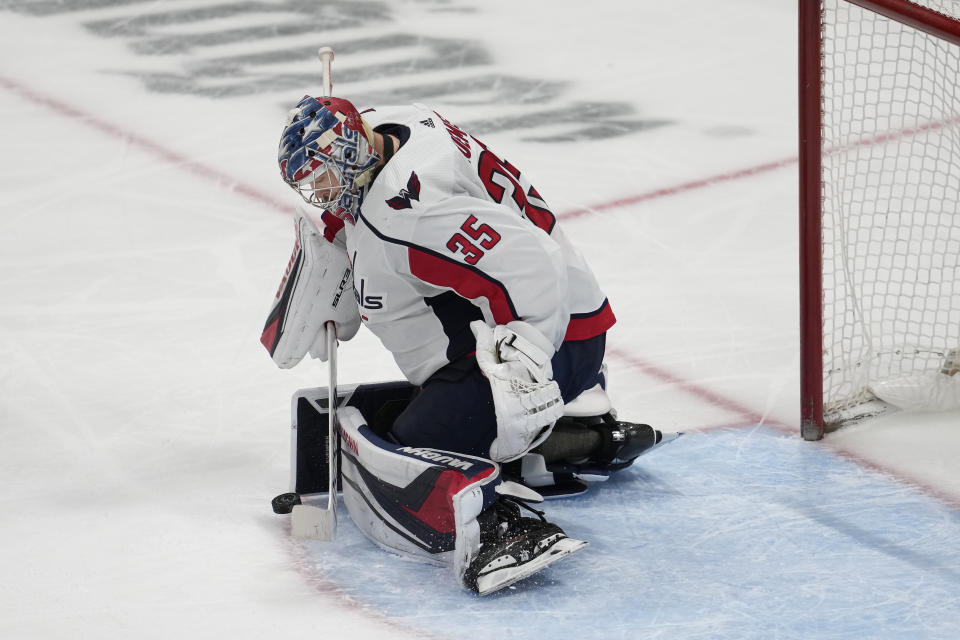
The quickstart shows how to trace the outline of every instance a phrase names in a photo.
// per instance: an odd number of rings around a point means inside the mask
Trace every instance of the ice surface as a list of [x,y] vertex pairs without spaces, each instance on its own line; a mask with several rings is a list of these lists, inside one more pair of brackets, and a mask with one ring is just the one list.
[[[758,1],[641,3],[601,2],[575,9],[542,0],[260,3],[146,0],[55,2],[0,1],[0,100],[4,147],[0,163],[0,501],[5,510],[0,529],[0,637],[264,638],[302,636],[340,627],[352,637],[709,638],[953,638],[960,624],[959,415],[891,415],[841,431],[814,445],[798,439],[794,4]],[[550,517],[592,546],[506,593],[481,599],[457,589],[447,572],[398,560],[370,544],[346,521],[334,545],[290,540],[288,521],[269,512],[269,498],[287,488],[289,399],[295,389],[326,384],[325,366],[310,362],[288,372],[275,369],[257,339],[292,244],[292,193],[278,180],[274,153],[286,108],[318,84],[310,53],[319,44],[334,45],[337,92],[367,100],[421,100],[436,105],[530,174],[594,267],[620,320],[609,339],[612,395],[621,414],[689,434],[584,497],[545,505]],[[395,379],[398,370],[369,333],[341,347],[341,382]]]
[[[550,501],[543,508],[570,533],[592,541],[586,550],[513,588],[484,599],[458,593],[448,570],[409,563],[401,569],[416,587],[395,582],[399,559],[388,557],[365,540],[354,526],[344,527],[337,545],[309,541],[298,545],[299,557],[319,575],[337,583],[346,593],[371,603],[391,617],[425,629],[483,629],[493,616],[511,615],[494,637],[556,638],[705,637],[950,637],[960,613],[956,588],[960,578],[960,552],[955,545],[960,516],[932,499],[807,443],[762,428],[719,431],[711,436],[679,440],[640,465],[577,499]],[[514,612],[543,612],[549,623],[539,616]],[[815,484],[824,484],[819,492],[805,490]],[[354,571],[358,564],[370,570]]]

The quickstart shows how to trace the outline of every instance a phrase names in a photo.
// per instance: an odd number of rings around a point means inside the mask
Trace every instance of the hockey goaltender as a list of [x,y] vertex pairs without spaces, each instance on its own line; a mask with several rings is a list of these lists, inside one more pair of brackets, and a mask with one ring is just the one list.
[[281,176],[304,200],[295,213],[296,246],[260,339],[278,366],[292,368],[307,355],[327,361],[332,330],[339,341],[353,338],[362,323],[390,351],[406,380],[392,385],[391,403],[377,404],[383,385],[360,385],[337,414],[341,444],[341,482],[344,503],[357,526],[380,547],[411,557],[451,565],[462,585],[483,595],[503,588],[586,546],[529,506],[547,494],[573,494],[623,468],[664,441],[661,432],[647,425],[618,420],[606,393],[603,363],[606,333],[615,322],[613,311],[588,264],[565,236],[549,206],[522,171],[432,109],[418,105],[359,110],[345,98],[304,96],[290,112],[278,147]]

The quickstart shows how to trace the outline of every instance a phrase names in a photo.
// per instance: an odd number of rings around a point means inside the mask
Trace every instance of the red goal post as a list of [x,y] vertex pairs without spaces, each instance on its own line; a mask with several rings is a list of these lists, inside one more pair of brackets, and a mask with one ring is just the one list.
[[929,372],[955,374],[960,338],[960,0],[799,0],[799,64],[801,433],[806,440],[819,440],[827,429],[885,410],[876,392],[887,380],[920,379]]

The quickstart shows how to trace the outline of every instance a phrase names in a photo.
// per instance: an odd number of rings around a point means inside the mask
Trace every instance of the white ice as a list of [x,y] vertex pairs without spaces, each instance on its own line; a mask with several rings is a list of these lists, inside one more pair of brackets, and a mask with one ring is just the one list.
[[[795,3],[763,0],[568,3],[453,0],[395,2],[351,28],[151,55],[135,53],[130,35],[97,33],[90,25],[112,18],[191,8],[210,8],[210,18],[179,25],[181,34],[296,22],[271,12],[233,15],[232,4],[190,0],[75,4],[91,8],[31,16],[17,0],[0,0],[0,299],[0,638],[287,638],[336,632],[349,638],[456,637],[598,638],[955,637],[960,624],[960,414],[888,415],[807,443],[799,439]],[[310,361],[290,371],[276,370],[257,339],[292,246],[291,208],[297,197],[280,182],[274,156],[285,107],[318,84],[221,99],[151,91],[130,71],[174,74],[220,57],[398,34],[478,42],[490,54],[485,73],[564,83],[559,104],[575,111],[585,101],[628,104],[636,117],[669,124],[599,141],[525,142],[522,129],[489,133],[483,139],[531,176],[599,275],[619,320],[608,342],[613,397],[622,415],[687,435],[582,498],[548,504],[549,515],[592,546],[518,589],[484,600],[459,591],[445,572],[400,561],[375,548],[346,523],[333,546],[292,541],[287,520],[269,512],[269,498],[287,488],[289,400],[294,389],[327,384],[324,365]],[[393,380],[398,370],[372,337],[364,332],[340,348],[340,381]],[[520,96],[499,104],[453,98],[436,106],[453,122],[477,121],[541,109]],[[337,93],[389,91],[457,77],[457,68],[337,84]],[[339,54],[334,71],[416,57],[430,48],[414,41],[393,52]],[[159,25],[152,34],[172,33],[177,25]]]

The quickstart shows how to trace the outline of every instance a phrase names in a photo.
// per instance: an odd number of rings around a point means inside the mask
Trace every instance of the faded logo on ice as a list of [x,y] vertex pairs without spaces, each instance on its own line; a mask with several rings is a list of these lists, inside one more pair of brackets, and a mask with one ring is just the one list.
[[[268,94],[276,99],[278,109],[288,109],[290,97],[302,96],[304,87],[319,87],[315,44],[301,44],[307,41],[332,45],[340,59],[359,62],[335,69],[339,86],[366,86],[349,96],[354,103],[368,105],[419,102],[452,102],[469,107],[497,105],[495,115],[461,123],[466,131],[478,134],[510,130],[523,139],[547,142],[610,138],[671,124],[670,120],[638,118],[631,103],[577,100],[577,109],[569,108],[570,94],[566,81],[518,76],[499,66],[483,42],[391,30],[391,5],[385,2],[352,2],[348,0],[251,2],[201,3],[168,5],[147,0],[0,0],[0,12],[11,11],[36,16],[69,16],[94,36],[124,41],[131,53],[150,59],[123,69],[112,67],[104,73],[136,76],[150,92],[194,95],[218,99]],[[452,8],[444,3],[413,3],[426,19]],[[457,11],[468,14],[472,9],[464,6]],[[355,36],[367,30],[370,36]]]

